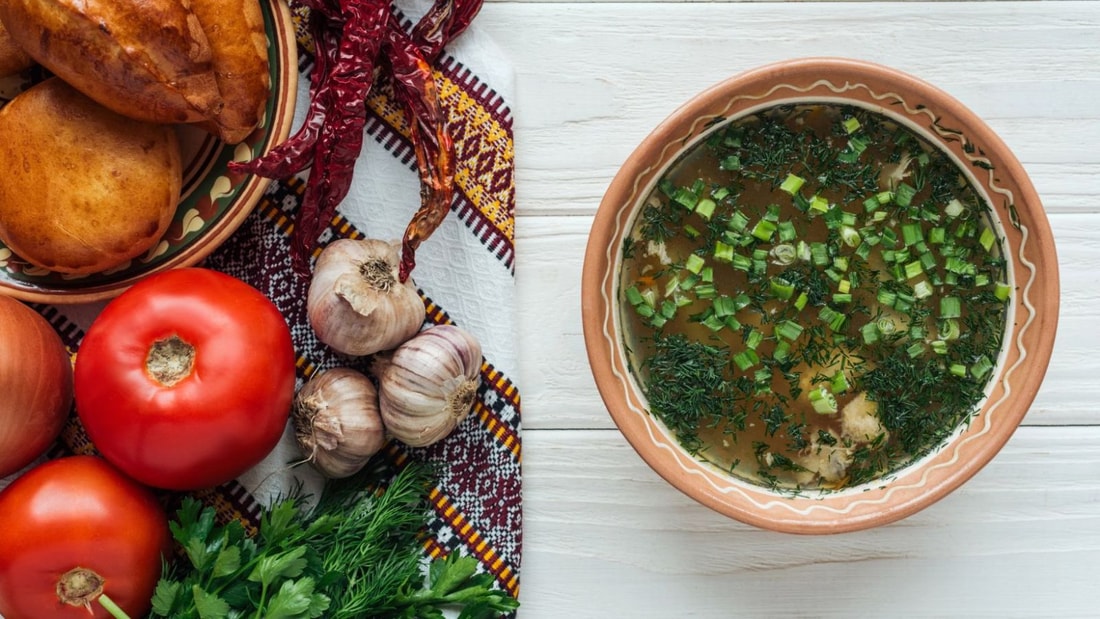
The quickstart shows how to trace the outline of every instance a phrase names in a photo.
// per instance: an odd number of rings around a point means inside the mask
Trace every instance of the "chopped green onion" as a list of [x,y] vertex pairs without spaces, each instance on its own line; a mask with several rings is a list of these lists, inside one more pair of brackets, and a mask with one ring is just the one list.
[[852,295],[849,293],[833,293],[832,298],[833,302],[837,304],[844,304],[851,303],[852,299]]
[[731,217],[728,226],[731,230],[744,231],[750,220],[740,211],[735,211]]
[[741,371],[745,371],[757,364],[759,362],[759,358],[755,351],[751,349],[746,349],[735,354],[732,359],[734,363]]
[[861,327],[861,333],[863,337],[864,344],[869,345],[876,344],[879,340],[879,330],[875,322],[870,322]]
[[915,342],[906,349],[908,354],[911,358],[915,358],[921,355],[925,352],[925,345],[921,342]]
[[778,231],[779,239],[784,242],[789,242],[797,239],[798,234],[793,222],[786,220],[788,221],[779,222],[778,227]]
[[774,297],[784,300],[789,300],[795,291],[795,287],[787,281],[781,278],[776,277],[771,279],[769,283],[769,290]]
[[894,193],[888,190],[876,194],[876,198],[880,204],[886,204],[891,202],[894,198]]
[[654,316],[656,310],[651,306],[644,303],[635,306],[636,313],[640,316],[644,318],[650,318]]
[[705,264],[705,260],[700,256],[696,254],[690,254],[686,261],[685,267],[688,271],[695,274],[699,274],[699,273]]
[[701,232],[693,226],[689,224],[684,224],[684,231],[687,236],[692,239],[695,239],[701,236]]
[[876,297],[878,302],[883,305],[891,307],[894,307],[897,299],[896,293],[886,289],[880,288],[877,293]]
[[676,303],[670,299],[666,299],[661,305],[660,312],[662,316],[667,319],[671,320],[675,315],[677,307]]
[[730,195],[731,191],[728,187],[720,187],[715,190],[711,194],[714,200],[720,201],[724,199]]
[[794,263],[797,258],[796,248],[792,245],[784,243],[774,246],[769,255],[772,257],[774,262],[782,266],[786,266]]
[[923,274],[923,270],[921,261],[917,260],[906,264],[904,268],[905,274],[907,279],[913,279]]
[[944,244],[946,237],[946,228],[936,226],[932,228],[929,232],[928,242],[932,244]]
[[852,116],[847,118],[843,122],[843,126],[847,134],[851,134],[858,130],[861,126],[859,121],[856,117]]
[[940,322],[939,327],[939,337],[944,340],[952,340],[956,339],[960,336],[961,332],[958,320],[954,319],[947,319]]
[[828,248],[825,243],[819,242],[814,242],[810,244],[810,249],[812,260],[815,265],[822,266],[829,264],[830,260],[828,254]]
[[883,335],[888,336],[894,334],[897,330],[897,326],[894,320],[887,316],[881,316],[875,323],[877,330]]
[[715,241],[714,258],[720,261],[729,263],[733,261],[735,257],[734,247],[721,241]]
[[842,279],[838,284],[838,292],[843,293],[849,293],[851,290],[851,282],[846,279]]
[[957,318],[961,317],[961,302],[958,297],[950,296],[944,296],[940,302],[940,314],[941,318]]
[[755,226],[751,234],[758,239],[762,241],[770,241],[778,226],[773,222],[766,219],[762,219]]
[[837,311],[828,306],[823,306],[819,312],[818,316],[820,320],[829,326],[832,331],[839,331],[846,319],[845,314]]
[[803,327],[798,323],[792,320],[786,320],[778,323],[774,328],[774,332],[777,337],[787,340],[794,341],[800,336],[803,331]]
[[637,306],[644,303],[644,298],[636,286],[632,286],[625,291],[626,300],[633,306]]
[[716,208],[717,204],[714,200],[707,198],[703,198],[695,205],[695,213],[707,220],[711,219]]
[[1008,300],[1012,293],[1012,287],[1004,283],[998,282],[995,287],[993,296],[1002,302]]
[[722,160],[719,164],[720,169],[729,171],[732,170],[739,170],[742,166],[739,157],[736,155],[731,155],[722,159]]
[[735,268],[744,271],[749,271],[752,267],[752,258],[738,254],[733,254],[731,264]]
[[764,339],[764,334],[760,331],[756,329],[750,329],[745,338],[745,344],[749,349],[756,350],[763,341]]
[[844,372],[839,370],[832,376],[831,387],[832,392],[837,393],[844,393],[851,387]]
[[914,292],[914,296],[918,299],[923,299],[932,296],[934,292],[932,285],[926,280],[921,280],[915,284],[913,288]]
[[993,368],[993,364],[987,356],[981,355],[970,368],[970,372],[975,378],[980,379],[984,378]]
[[780,362],[785,362],[789,357],[789,353],[791,345],[789,341],[780,341],[776,346],[773,352],[773,357]]
[[849,247],[855,247],[860,244],[861,238],[858,232],[853,228],[849,226],[842,226],[840,229],[839,234],[842,241]]
[[804,309],[808,301],[808,296],[806,292],[801,292],[795,301],[793,305],[800,311]]
[[912,199],[916,196],[917,191],[914,187],[903,182],[896,187],[894,194],[895,203],[899,206],[906,207],[910,206]]
[[923,240],[923,236],[920,223],[906,223],[901,226],[902,238],[904,243],[907,247],[915,244]]
[[823,386],[809,391],[808,398],[815,412],[822,414],[834,414],[838,411],[836,397]]
[[788,174],[787,176],[780,186],[780,189],[791,195],[797,193],[806,180],[794,174]]
[[695,207],[699,199],[698,195],[686,187],[682,187],[677,189],[672,197],[674,201],[689,210],[694,210]]
[[942,340],[935,340],[929,343],[934,353],[941,355],[946,355],[948,351],[948,345],[946,341]]
[[990,251],[996,240],[996,234],[989,228],[983,228],[979,241],[982,246],[986,251]]
[[814,212],[823,213],[827,212],[829,209],[829,201],[820,195],[814,195],[809,202],[809,210]]
[[736,314],[737,309],[733,300],[730,296],[722,295],[715,298],[712,303],[714,315],[720,318]]
[[950,373],[958,377],[966,377],[967,373],[967,369],[965,365],[955,363],[949,366]]
[[864,200],[863,204],[866,212],[870,213],[878,208],[881,204],[875,196],[872,196]]
[[715,297],[717,293],[715,285],[712,283],[705,283],[697,286],[693,289],[697,298],[703,300],[716,298]]
[[944,213],[951,218],[955,218],[962,214],[965,210],[965,206],[957,198],[951,200],[945,208]]

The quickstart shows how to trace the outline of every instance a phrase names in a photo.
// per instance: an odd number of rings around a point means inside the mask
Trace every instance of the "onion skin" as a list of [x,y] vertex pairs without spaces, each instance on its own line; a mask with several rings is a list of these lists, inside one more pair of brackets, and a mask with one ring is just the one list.
[[0,478],[9,475],[23,468],[48,449],[61,432],[72,406],[73,394],[73,370],[69,355],[59,336],[43,317],[15,299],[0,295],[0,405]]

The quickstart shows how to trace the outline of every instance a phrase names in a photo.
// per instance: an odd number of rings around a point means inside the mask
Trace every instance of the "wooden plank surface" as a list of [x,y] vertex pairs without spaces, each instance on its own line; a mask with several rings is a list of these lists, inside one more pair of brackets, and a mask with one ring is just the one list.
[[[594,617],[1100,617],[1100,552],[1100,355],[1100,106],[1100,3],[1088,2],[633,2],[498,0],[486,4],[476,24],[490,33],[516,71],[517,277],[521,366],[518,379],[524,406],[525,525],[521,618]],[[800,537],[764,532],[721,517],[677,492],[651,472],[615,429],[591,380],[580,325],[580,275],[591,216],[621,162],[650,130],[692,94],[743,70],[785,58],[819,55],[850,56],[895,66],[947,90],[984,118],[1013,149],[1031,175],[1051,218],[1059,254],[1063,307],[1054,355],[1045,383],[1022,427],[996,459],[958,492],[909,519],[876,530],[831,537]]]

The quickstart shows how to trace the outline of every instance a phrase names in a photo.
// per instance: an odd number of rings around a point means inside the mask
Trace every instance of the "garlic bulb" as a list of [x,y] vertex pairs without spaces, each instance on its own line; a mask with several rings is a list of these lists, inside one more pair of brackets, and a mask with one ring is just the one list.
[[394,348],[414,335],[425,319],[425,308],[411,279],[402,284],[398,279],[399,255],[397,245],[378,240],[338,239],[329,244],[319,256],[307,297],[308,318],[318,338],[336,351],[348,355],[363,356]]
[[448,436],[470,411],[479,386],[482,357],[480,344],[472,335],[454,325],[440,325],[426,329],[396,349],[389,358],[376,358],[371,370],[379,380],[380,409],[384,425],[392,436],[413,447],[428,446]]
[[315,376],[301,388],[295,397],[292,416],[297,442],[308,460],[325,476],[331,478],[347,477],[359,471],[382,447],[385,441],[383,424],[379,413],[377,392],[369,377],[349,368],[333,368]]

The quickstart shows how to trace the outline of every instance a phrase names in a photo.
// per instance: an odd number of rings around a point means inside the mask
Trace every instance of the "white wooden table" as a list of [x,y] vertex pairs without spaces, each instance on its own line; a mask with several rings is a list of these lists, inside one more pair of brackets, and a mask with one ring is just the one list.
[[[517,272],[524,428],[525,524],[521,617],[873,617],[900,616],[1013,617],[1100,617],[1100,2],[833,3],[696,3],[668,1],[604,3],[576,0],[568,2],[498,1],[487,4],[476,22],[501,46],[516,68]],[[910,72],[950,92],[983,117],[1015,149],[1043,199],[1056,235],[1061,267],[1062,316],[1050,371],[1024,425],[992,463],[955,494],[908,519],[876,530],[830,537],[800,537],[761,531],[724,518],[676,492],[649,469],[614,428],[591,379],[581,333],[579,287],[586,236],[599,200],[618,166],[648,131],[690,95],[725,77],[766,62],[807,55],[840,55],[876,61]]]

